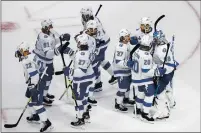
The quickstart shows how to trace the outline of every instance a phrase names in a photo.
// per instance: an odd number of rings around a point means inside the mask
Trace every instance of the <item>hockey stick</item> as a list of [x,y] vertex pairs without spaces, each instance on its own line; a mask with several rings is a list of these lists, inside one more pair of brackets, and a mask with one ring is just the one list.
[[154,31],[157,31],[157,28],[156,30],[158,22],[163,18],[166,16],[164,15],[162,15],[155,21],[154,26]]
[[[55,72],[55,75],[60,75],[63,74],[63,70]],[[98,9],[96,13],[95,16],[97,16],[101,8],[103,6],[100,4],[99,8]],[[71,61],[73,61],[71,60]],[[63,58],[63,57],[62,58]],[[62,59],[63,60],[63,59]]]
[[[12,124],[5,124],[4,127],[7,128],[11,128],[16,127],[19,123],[23,115],[27,108],[30,101],[31,101],[31,97],[30,97],[27,103],[20,116],[17,122],[18,123]],[[48,67],[46,67],[42,75],[39,80],[38,84],[42,81],[41,80],[45,74]],[[39,86],[40,85],[38,85],[38,86]]]
[[133,85],[133,98],[135,103],[134,104],[134,113],[135,111],[134,115],[136,119],[137,114],[137,110],[136,99],[135,89],[136,89]]
[[95,15],[96,16],[97,16],[102,6],[101,3]]
[[[60,101],[66,92],[67,92],[68,88],[72,86],[72,81],[68,80],[70,83],[67,87],[66,85],[66,88],[65,90],[60,97],[59,99]],[[74,60],[71,60],[68,66],[69,67],[70,67],[73,61]],[[66,76],[64,74],[65,78],[65,82],[66,84],[67,85]],[[62,73],[60,74],[63,74],[63,71],[61,71]],[[64,62],[65,64],[65,61]],[[56,76],[56,73],[55,74]]]

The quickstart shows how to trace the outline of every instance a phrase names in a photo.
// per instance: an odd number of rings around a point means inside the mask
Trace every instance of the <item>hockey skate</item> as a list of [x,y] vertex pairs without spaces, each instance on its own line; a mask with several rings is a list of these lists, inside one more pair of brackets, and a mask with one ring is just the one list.
[[117,83],[117,78],[113,76],[112,76],[110,80],[107,82],[112,85],[116,83]]
[[84,118],[78,118],[77,121],[71,122],[71,126],[74,128],[78,128],[83,129],[83,125],[85,125],[85,123]]
[[89,103],[87,106],[87,110],[90,111],[91,111],[92,107]]
[[95,86],[94,92],[98,92],[102,91],[102,82],[98,82],[100,83],[96,83]]
[[87,111],[83,113],[83,117],[86,123],[90,123],[90,117],[89,110],[87,110]]
[[55,97],[55,96],[48,93],[47,93],[46,97],[50,99],[54,99]]
[[41,123],[41,127],[40,132],[48,132],[53,129],[52,124],[49,120],[50,119],[46,119],[48,120]]
[[26,118],[27,120],[27,122],[32,123],[40,124],[40,119],[38,114],[34,114]]
[[141,109],[137,108],[136,109],[136,113],[135,110],[133,112],[135,118],[135,115],[138,119],[141,114]]
[[47,97],[43,97],[43,105],[50,106],[52,106],[52,104],[54,100],[52,100]]
[[134,106],[135,102],[134,100],[130,100],[129,98],[124,98],[123,100],[123,104],[128,107],[129,106],[130,107]]
[[142,111],[141,114],[141,120],[149,123],[154,124],[154,118],[149,116],[149,114],[145,113]]
[[116,98],[115,100],[115,110],[117,111],[124,112],[128,112],[128,108],[127,108],[121,104],[118,104]]
[[95,99],[89,98],[88,99],[88,103],[92,105],[93,106],[97,106],[97,101]]

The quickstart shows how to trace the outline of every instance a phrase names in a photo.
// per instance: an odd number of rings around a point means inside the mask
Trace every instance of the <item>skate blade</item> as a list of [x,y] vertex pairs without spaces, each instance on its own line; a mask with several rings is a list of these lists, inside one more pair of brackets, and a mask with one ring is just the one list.
[[43,103],[43,105],[49,107],[47,106],[51,107],[52,105],[53,104],[49,104]]
[[167,117],[159,118],[154,119],[158,122],[159,121],[167,121],[169,117],[168,115]]
[[140,115],[138,114],[133,114],[133,118],[135,118],[139,119],[140,117]]
[[85,125],[83,124],[84,125],[76,126],[70,125],[72,128],[77,129],[85,130]]
[[94,92],[99,92],[103,90],[104,89],[98,89],[94,90]]
[[153,124],[154,124],[154,121],[149,121],[141,117],[140,116],[140,120],[146,123]]
[[113,82],[108,84],[113,85],[115,84],[119,81],[116,80]]
[[128,113],[128,109],[127,111],[121,111],[117,109],[114,109],[115,112]]
[[27,120],[28,123],[33,124],[40,124],[42,122],[40,121],[29,121]]
[[90,119],[85,119],[85,123],[91,123]]
[[49,127],[44,131],[42,132],[49,132],[53,131],[54,128],[55,127],[51,126]]
[[[94,104],[90,103],[91,106],[97,106],[97,104]],[[90,110],[91,110],[91,109],[90,108]]]
[[133,105],[124,103],[124,106],[129,107],[134,107],[134,103]]

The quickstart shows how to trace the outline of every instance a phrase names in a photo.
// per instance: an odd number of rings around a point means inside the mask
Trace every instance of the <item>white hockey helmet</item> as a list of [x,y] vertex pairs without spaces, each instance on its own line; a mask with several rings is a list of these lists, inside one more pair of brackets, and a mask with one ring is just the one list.
[[88,43],[88,39],[89,39],[88,35],[84,34],[82,34],[77,37],[77,41],[79,44],[80,45],[87,45]]
[[97,27],[97,22],[94,20],[89,20],[86,25],[86,29],[96,29]]
[[140,25],[141,31],[145,33],[149,33],[151,30],[151,26],[152,22],[149,17],[143,17],[142,19],[141,17]]
[[119,33],[119,38],[124,37],[128,35],[130,36],[130,32],[126,29],[121,29]]
[[[22,55],[24,56],[25,54],[25,56],[31,53],[29,51],[30,47],[28,43],[23,41],[20,45],[18,45],[17,49],[21,54]],[[25,53],[26,51],[26,55]]]
[[42,28],[49,27],[51,24],[52,26],[52,21],[49,19],[45,20],[42,20],[41,24]]
[[146,24],[151,25],[152,23],[152,22],[150,18],[148,17],[144,17],[142,18],[141,19],[140,24],[143,25],[148,25]]
[[149,35],[144,35],[141,39],[141,45],[151,47],[151,44],[153,40],[153,37]]
[[91,7],[87,6],[85,7],[83,7],[80,11],[80,12],[82,15],[86,15],[93,16],[93,12]]

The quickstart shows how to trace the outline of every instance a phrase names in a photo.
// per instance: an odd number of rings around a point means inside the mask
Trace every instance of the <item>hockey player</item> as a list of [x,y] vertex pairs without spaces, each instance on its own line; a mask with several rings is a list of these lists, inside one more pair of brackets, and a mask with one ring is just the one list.
[[114,59],[113,60],[114,76],[117,77],[118,81],[118,90],[116,94],[115,105],[115,109],[120,110],[118,111],[126,112],[128,109],[123,105],[125,104],[134,105],[134,101],[130,100],[129,97],[130,88],[131,80],[131,70],[128,66],[132,65],[129,63],[131,62],[126,62],[129,60],[130,54],[130,32],[126,29],[122,29],[119,33],[119,42],[115,49]]
[[[156,44],[154,50],[153,58],[155,63],[159,66],[161,67],[165,60],[165,62],[164,68],[167,69],[166,73],[161,77],[159,79],[157,85],[158,86],[156,91],[157,97],[155,101],[158,104],[155,104],[157,111],[154,116],[156,118],[162,119],[163,118],[168,118],[170,113],[168,101],[166,93],[166,88],[168,84],[170,84],[174,75],[174,72],[178,64],[177,63],[174,58],[174,56],[173,51],[174,53],[173,45],[171,45],[166,38],[164,33],[160,30],[153,33],[155,42],[154,43]],[[170,46],[168,50],[168,42]],[[166,60],[165,58],[167,52],[167,55]]]
[[150,18],[148,17],[143,17],[142,19],[141,17],[140,24],[140,28],[136,29],[136,31],[135,35],[131,37],[131,44],[134,45],[140,44],[141,39],[143,36],[148,34],[152,36],[153,32],[153,28],[151,26],[152,22]]
[[101,74],[100,70],[100,66],[101,66],[112,76],[110,80],[108,81],[110,84],[114,84],[118,81],[117,80],[113,75],[113,71],[111,65],[109,61],[105,60],[105,52],[108,46],[109,41],[110,43],[110,38],[106,33],[104,29],[100,20],[95,16],[93,14],[91,7],[85,7],[80,10],[81,15],[81,20],[84,27],[84,30],[86,30],[86,25],[89,20],[93,20],[96,21],[98,27],[97,28],[97,33],[96,38],[97,42],[96,51],[96,57],[93,65],[97,74],[98,74],[96,81],[95,90],[93,90],[97,92],[102,91],[102,84],[100,74]]
[[[24,74],[26,82],[28,85],[26,93],[26,97],[29,98],[31,97],[31,103],[30,101],[28,105],[30,112],[30,116],[27,117],[27,121],[30,122],[37,122],[37,123],[41,122],[41,127],[40,132],[43,132],[52,128],[51,123],[48,118],[46,113],[46,109],[44,108],[42,104],[43,98],[43,86],[40,85],[39,81],[39,74],[37,70],[37,64],[33,61],[29,55],[30,55],[29,47],[28,43],[24,42],[22,42],[18,47],[17,51],[15,53],[15,57],[19,58],[19,61],[23,63],[22,64],[24,70]],[[44,79],[42,77],[42,80],[40,82],[43,82]]]
[[148,35],[144,35],[141,39],[140,46],[134,53],[132,57],[132,60],[129,60],[129,62],[132,62],[130,66],[132,73],[132,81],[133,85],[137,90],[138,92],[135,97],[137,107],[137,111],[136,112],[134,111],[135,114],[141,115],[141,119],[143,119],[149,121],[154,121],[154,120],[150,113],[150,109],[151,109],[154,96],[155,88],[153,80],[154,75],[155,76],[162,76],[166,71],[166,69],[164,68],[158,67],[153,64],[153,59],[151,53],[150,54],[152,40],[153,40],[152,36]]
[[[56,47],[56,43],[57,45],[60,41],[60,39],[53,34],[50,30],[52,30],[52,22],[49,20],[43,20],[41,23],[42,28],[40,33],[38,35],[37,40],[35,46],[35,50],[34,48],[33,52],[35,55],[34,60],[39,67],[40,76],[46,66],[48,67],[47,74],[50,76],[47,76],[45,80],[46,80],[44,94],[44,104],[49,105],[51,105],[52,104],[54,96],[49,94],[48,91],[49,87],[51,83],[52,77],[54,73],[53,59],[55,55],[59,55],[60,53]],[[62,41],[69,41],[70,39],[70,35],[68,34],[63,34],[62,36],[61,34]]]
[[78,120],[75,122],[71,122],[71,125],[74,126],[80,126],[84,124],[85,124],[85,120],[90,118],[89,111],[87,107],[87,101],[89,90],[89,89],[94,87],[95,76],[93,71],[91,58],[92,58],[89,48],[89,43],[88,45],[89,40],[89,36],[86,34],[81,34],[77,40],[78,44],[78,50],[74,55],[74,59],[73,61],[74,65],[73,69],[72,69],[68,67],[64,68],[64,74],[70,78],[73,82],[73,94],[74,92],[76,103],[77,101],[75,108],[78,113],[77,112],[77,116]]

